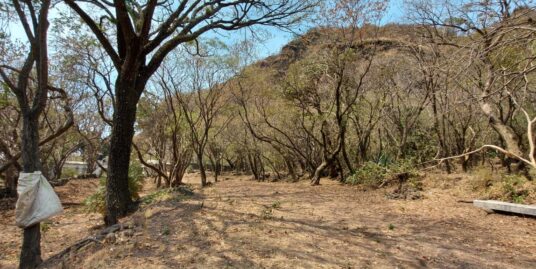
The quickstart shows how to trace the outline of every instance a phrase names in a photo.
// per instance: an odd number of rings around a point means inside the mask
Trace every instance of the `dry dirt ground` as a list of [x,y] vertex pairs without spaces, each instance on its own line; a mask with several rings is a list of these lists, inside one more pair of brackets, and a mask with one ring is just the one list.
[[[330,180],[323,180],[321,186],[311,187],[306,182],[292,183],[253,182],[244,176],[226,176],[224,180],[202,190],[196,188],[195,195],[185,199],[174,198],[145,205],[135,214],[121,221],[134,225],[133,229],[82,249],[66,258],[63,263],[51,264],[52,268],[329,268],[536,268],[536,219],[487,213],[469,204],[456,202],[460,199],[472,199],[461,177],[451,176],[424,182],[424,199],[411,201],[386,199],[385,194],[393,189],[370,190],[342,185]],[[99,215],[85,215],[80,206],[70,206],[64,215],[54,218],[44,236],[42,246],[44,259],[93,232],[92,228],[100,223]],[[1,212],[0,229],[0,268],[11,268],[16,264],[20,243],[20,232],[13,224],[12,210]],[[78,202],[96,187],[96,180],[75,180],[57,189],[63,201]],[[189,175],[188,181],[197,181],[196,175]]]

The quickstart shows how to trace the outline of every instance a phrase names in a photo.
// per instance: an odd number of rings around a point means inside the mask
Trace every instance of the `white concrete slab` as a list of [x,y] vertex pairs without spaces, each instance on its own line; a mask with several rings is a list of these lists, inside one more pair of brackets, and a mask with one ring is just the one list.
[[536,205],[527,205],[517,204],[499,201],[491,200],[474,200],[473,203],[474,206],[490,210],[506,212],[534,216],[536,216]]

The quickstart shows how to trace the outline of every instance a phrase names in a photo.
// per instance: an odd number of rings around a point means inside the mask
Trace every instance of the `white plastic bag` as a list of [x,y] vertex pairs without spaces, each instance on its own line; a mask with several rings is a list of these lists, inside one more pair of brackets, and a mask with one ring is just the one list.
[[17,226],[23,228],[29,227],[35,224],[58,214],[62,213],[63,209],[60,200],[47,180],[39,171],[31,173],[20,173],[17,189],[18,194],[18,198],[15,211],[16,223]]

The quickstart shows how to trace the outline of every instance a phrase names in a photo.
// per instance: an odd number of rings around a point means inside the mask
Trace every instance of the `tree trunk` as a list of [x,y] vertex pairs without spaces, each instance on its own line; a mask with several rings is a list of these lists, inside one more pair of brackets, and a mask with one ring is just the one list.
[[263,162],[262,161],[260,153],[259,154],[255,154],[254,158],[255,162],[255,167],[257,167],[257,169],[259,177],[260,180],[263,181],[266,179],[266,175]]
[[285,157],[284,160],[287,167],[288,172],[288,176],[290,176],[293,182],[297,182],[298,180],[298,178],[295,171],[293,161],[288,158]]
[[355,172],[354,168],[351,162],[347,152],[346,145],[346,141],[343,136],[343,141],[341,147],[343,157],[345,164],[348,169],[350,174],[354,174]]
[[132,141],[134,133],[134,126],[136,114],[136,102],[132,100],[134,98],[120,98],[120,95],[116,95],[117,100],[113,118],[113,122],[108,163],[108,177],[106,183],[106,203],[105,224],[109,226],[117,223],[118,218],[126,215],[129,207],[132,203],[131,196],[128,186],[128,174],[131,151]]
[[62,160],[60,164],[55,164],[53,168],[54,180],[59,179],[60,179],[62,175],[63,163],[64,163]]
[[328,163],[327,161],[323,161],[316,169],[313,176],[311,180],[311,185],[319,185],[320,183],[320,179],[324,170],[328,165]]
[[211,165],[211,169],[214,174],[213,173],[214,178],[214,182],[218,182],[218,176],[219,172],[218,169],[217,160],[209,155],[209,160]]
[[[39,117],[33,113],[30,116],[29,113],[23,116],[22,156],[23,168],[23,172],[30,173],[40,171],[41,165],[39,157],[39,149],[38,145],[39,141],[39,134],[38,132],[39,128],[38,121]],[[41,257],[40,242],[41,237],[40,228],[40,222],[34,225],[24,229],[23,236],[23,241],[21,250],[19,267],[22,269],[31,268],[36,268],[42,261]]]
[[206,171],[203,162],[203,154],[201,153],[196,153],[199,167],[201,179],[201,186],[203,187],[207,185],[207,180]]
[[248,153],[247,157],[250,170],[253,175],[255,180],[260,180],[260,178],[258,174],[258,170],[254,158],[251,153]]
[[523,156],[523,153],[519,146],[520,144],[518,136],[516,135],[514,131],[511,127],[499,122],[494,121],[490,121],[490,123],[494,130],[499,134],[505,145],[506,150],[510,152],[519,156]]
[[334,179],[338,177],[339,175],[338,168],[336,164],[336,162],[332,162],[329,166],[329,175],[330,179]]
[[228,163],[230,171],[231,170],[235,170],[237,169],[236,166],[232,161],[232,160],[225,158],[224,160]]
[[337,159],[336,164],[339,174],[339,181],[342,183],[346,182],[345,181],[345,175],[343,167],[341,163],[340,159]]
[[214,178],[215,182],[218,182],[218,178],[220,174],[221,170],[221,161],[222,160],[216,159],[215,163]]
[[[490,94],[493,84],[495,80],[494,71],[494,66],[492,62],[489,57],[488,53],[483,54],[483,61],[488,72],[488,77],[484,85],[484,88],[482,92],[481,100],[479,103],[481,109],[488,118],[491,126],[500,136],[502,141],[505,145],[505,149],[510,152],[519,156],[523,156],[523,153],[520,147],[520,142],[518,137],[512,128],[504,123],[501,118],[497,116],[494,112],[490,103],[486,102],[486,97]],[[506,156],[510,159],[511,159],[511,156]],[[516,161],[520,161],[517,158]]]

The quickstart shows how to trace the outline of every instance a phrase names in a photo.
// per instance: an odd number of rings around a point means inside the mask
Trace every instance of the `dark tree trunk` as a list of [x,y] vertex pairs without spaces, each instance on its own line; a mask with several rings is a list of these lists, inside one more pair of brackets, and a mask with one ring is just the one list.
[[329,166],[329,177],[332,179],[338,178],[339,174],[338,168],[336,162],[332,162]]
[[214,175],[214,182],[218,182],[219,168],[219,163],[217,159],[212,157],[209,157],[209,160],[211,164],[211,170],[213,171]]
[[206,171],[203,162],[203,158],[202,153],[196,153],[200,172],[201,180],[201,184],[203,187],[207,185],[207,180]]
[[214,178],[215,182],[218,182],[218,178],[220,174],[221,170],[221,160],[217,159],[215,161]]
[[[39,149],[38,145],[39,141],[39,134],[38,115],[26,113],[23,117],[22,156],[23,166],[23,172],[30,173],[40,171],[41,165],[39,157]],[[42,261],[41,257],[40,242],[41,237],[40,228],[40,223],[35,224],[35,225],[25,228],[23,234],[23,241],[21,250],[19,267],[22,269],[31,268],[36,268]]]
[[258,171],[254,157],[252,154],[248,153],[247,158],[250,170],[253,175],[255,180],[260,180],[260,178],[258,174]]
[[339,158],[338,160],[337,158],[336,165],[339,175],[339,181],[342,183],[346,182],[345,181],[345,175],[343,167]]
[[342,142],[342,147],[341,147],[343,158],[347,168],[348,168],[350,174],[351,174],[355,173],[354,168],[351,162],[346,149],[346,142],[344,132],[342,138],[341,136]]
[[288,172],[288,176],[290,176],[293,182],[297,182],[298,180],[298,178],[296,174],[293,161],[288,158],[284,158],[285,163],[287,167]]
[[[115,94],[117,99],[113,119],[112,131],[110,143],[110,148],[108,164],[108,177],[106,183],[106,203],[105,224],[109,226],[117,223],[118,218],[126,215],[132,203],[131,195],[128,186],[128,173],[130,160],[132,140],[134,133],[134,125],[136,118],[136,110],[137,98],[131,96],[135,94],[133,89],[125,89],[130,91],[130,93]],[[116,92],[121,91],[120,87]]]
[[62,161],[59,163],[54,164],[53,169],[53,173],[54,177],[53,178],[49,178],[49,180],[53,180],[60,179],[62,176],[62,170],[64,165],[64,161]]
[[228,163],[230,171],[231,170],[235,170],[237,169],[236,166],[232,161],[232,160],[225,158],[225,161]]
[[260,154],[257,154],[255,157],[256,167],[258,168],[258,172],[260,179],[264,181],[266,179],[267,179],[264,167],[264,165],[260,156]]

